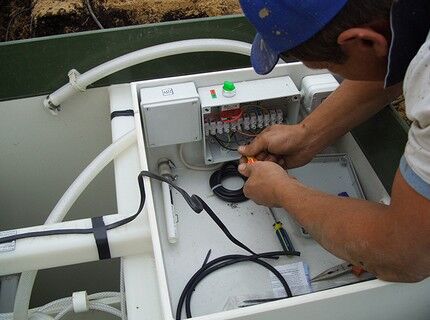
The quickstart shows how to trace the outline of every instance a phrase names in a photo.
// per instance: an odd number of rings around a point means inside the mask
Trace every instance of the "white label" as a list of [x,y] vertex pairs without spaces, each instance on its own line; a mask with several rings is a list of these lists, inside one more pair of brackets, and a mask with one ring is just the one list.
[[174,93],[173,88],[164,88],[166,89],[162,89],[162,95],[165,96],[169,96],[174,95]]
[[[8,252],[13,251],[15,250],[16,242],[17,241],[11,241],[13,242],[9,242],[0,244],[0,253],[4,252]],[[17,231],[15,230],[7,230],[9,231],[4,231],[0,232],[0,239],[4,237],[12,236],[17,234]]]
[[[275,267],[281,274],[284,278],[288,284],[293,295],[294,296],[305,294],[312,292],[310,281],[309,269],[308,265],[302,262],[296,263],[280,266]],[[281,298],[286,296],[285,290],[281,283],[276,276],[270,273],[272,286],[275,297]]]

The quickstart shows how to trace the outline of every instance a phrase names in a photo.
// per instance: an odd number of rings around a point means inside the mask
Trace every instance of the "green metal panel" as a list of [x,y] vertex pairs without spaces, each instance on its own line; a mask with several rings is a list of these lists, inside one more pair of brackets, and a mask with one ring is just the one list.
[[[4,43],[0,43],[0,101],[50,93],[68,81],[67,72],[73,68],[83,72],[106,61],[132,51],[162,43],[195,38],[224,38],[251,42],[255,33],[254,29],[243,16],[229,16],[227,17],[208,18],[131,27],[88,32]],[[407,138],[406,130],[401,125],[391,109],[387,108],[366,123],[353,130],[353,134],[380,178],[387,190],[391,189],[393,178]],[[249,57],[224,53],[199,53],[182,55],[159,59],[126,69],[99,81],[92,86],[104,86],[112,84],[163,77],[244,67],[249,66]]]
[[[0,101],[37,95],[46,94],[56,89],[68,81],[67,72],[73,68],[83,72],[104,62],[129,52],[158,44],[187,39],[206,38],[224,38],[252,42],[255,31],[243,16],[228,16],[222,17],[199,19],[96,31],[19,41],[0,43],[0,73],[1,77],[0,96]],[[199,53],[182,55],[164,58],[152,61],[124,70],[99,81],[94,86],[104,86],[112,84],[170,76],[249,66],[249,57],[239,55],[223,53]]]
[[403,154],[407,138],[407,132],[398,119],[390,107],[386,107],[372,118],[358,127],[352,130],[352,134],[361,148],[388,192],[390,192],[393,184],[394,177],[398,167],[400,159]]

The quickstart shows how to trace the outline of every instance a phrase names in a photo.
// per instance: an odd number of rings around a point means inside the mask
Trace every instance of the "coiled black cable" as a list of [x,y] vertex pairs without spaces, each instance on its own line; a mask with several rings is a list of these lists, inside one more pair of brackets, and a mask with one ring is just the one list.
[[210,186],[215,195],[226,202],[235,203],[243,202],[248,200],[244,194],[243,187],[235,190],[230,190],[226,188],[221,184],[223,180],[229,177],[239,177],[246,181],[246,177],[245,177],[238,172],[238,162],[229,162],[224,164],[221,168],[213,173],[210,178],[209,183]]
[[[183,307],[185,302],[186,318],[192,318],[191,307],[191,299],[197,285],[208,275],[224,267],[243,262],[251,262],[256,263],[266,268],[276,276],[283,286],[287,294],[286,298],[293,296],[287,283],[281,274],[271,265],[261,259],[274,259],[287,254],[284,252],[268,252],[266,253],[258,254],[249,256],[236,254],[223,256],[215,259],[213,261],[207,262],[209,256],[207,256],[203,265],[191,278],[186,285],[179,299],[175,319],[180,320]],[[288,255],[295,256],[299,256],[300,252],[289,252]]]

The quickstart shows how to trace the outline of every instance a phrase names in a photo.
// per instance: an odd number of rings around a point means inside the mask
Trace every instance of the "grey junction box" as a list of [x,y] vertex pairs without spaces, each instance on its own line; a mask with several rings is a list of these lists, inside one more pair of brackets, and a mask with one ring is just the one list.
[[202,139],[201,126],[200,103],[198,94],[194,82],[178,84],[168,86],[145,88],[141,89],[140,94],[143,119],[143,125],[147,141],[150,147],[157,147],[176,144],[198,141]]

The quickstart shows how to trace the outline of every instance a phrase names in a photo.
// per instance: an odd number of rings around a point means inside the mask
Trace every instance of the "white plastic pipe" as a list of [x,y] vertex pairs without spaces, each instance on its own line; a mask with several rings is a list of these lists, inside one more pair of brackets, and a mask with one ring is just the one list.
[[[87,167],[78,177],[67,190],[52,211],[45,223],[45,224],[49,224],[61,222],[73,204],[82,192],[104,167],[108,164],[120,153],[135,143],[136,139],[136,132],[133,130],[118,140],[107,148],[97,157]],[[33,270],[22,273],[18,286],[17,292],[14,305],[14,320],[28,320],[28,315],[29,303],[34,282],[37,275],[37,270]]]
[[46,224],[57,223],[62,221],[67,213],[80,195],[94,178],[117,156],[136,142],[136,132],[133,130],[119,139],[114,143],[112,144],[96,157],[82,172],[63,195],[50,214],[45,223]]
[[154,46],[129,53],[102,64],[82,74],[78,74],[75,70],[69,71],[70,82],[49,95],[44,101],[44,106],[54,114],[58,111],[57,107],[74,94],[85,90],[87,86],[107,76],[124,69],[138,64],[159,58],[180,54],[198,52],[228,52],[246,55],[250,55],[251,45],[245,42],[222,39],[196,39],[192,40],[187,40],[168,43]]
[[[83,235],[57,235],[24,239],[18,240],[18,244],[14,251],[5,252],[0,255],[0,276],[20,272],[36,269],[43,269],[99,260],[98,252],[93,234],[85,234]],[[148,227],[143,225],[131,222],[120,227],[113,229],[107,231],[109,242],[110,251],[112,258],[149,252],[151,252],[150,235]],[[18,230],[18,234],[37,231],[53,230],[71,228],[83,229],[92,227],[91,219],[81,219],[56,224],[25,228]],[[118,221],[126,217],[125,216],[115,215],[104,216],[104,220],[106,224]]]
[[178,241],[177,226],[175,222],[175,218],[173,208],[173,201],[171,193],[170,187],[167,183],[163,182],[162,183],[162,192],[164,208],[164,212],[166,224],[167,234],[168,239],[169,243],[173,244],[177,242]]

